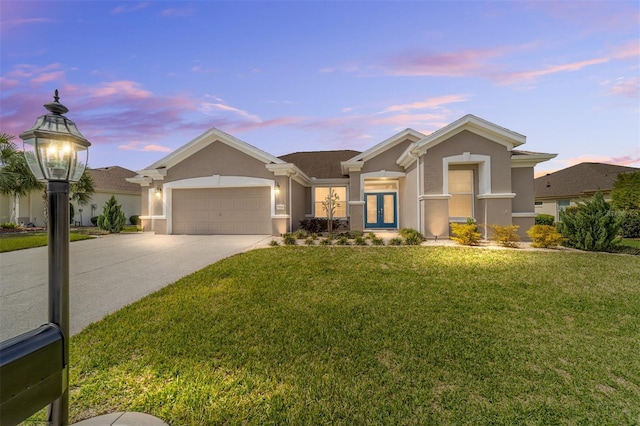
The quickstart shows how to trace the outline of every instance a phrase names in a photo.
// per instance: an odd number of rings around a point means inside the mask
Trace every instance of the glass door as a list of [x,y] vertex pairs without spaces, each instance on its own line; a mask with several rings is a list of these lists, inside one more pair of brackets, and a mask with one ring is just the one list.
[[365,228],[397,228],[396,201],[396,193],[370,193],[365,195],[365,210],[366,214],[365,223]]

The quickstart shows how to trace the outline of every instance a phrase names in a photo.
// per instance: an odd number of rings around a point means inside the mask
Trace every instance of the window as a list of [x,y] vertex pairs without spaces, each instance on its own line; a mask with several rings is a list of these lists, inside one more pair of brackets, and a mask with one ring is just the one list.
[[334,218],[346,218],[347,214],[346,209],[347,202],[346,187],[314,187],[314,194],[315,217],[325,218],[329,215],[321,203],[326,200],[330,193],[335,194],[339,197],[334,212]]
[[558,199],[557,204],[558,213],[562,211],[563,211],[570,206],[570,200],[559,200]]
[[449,200],[449,217],[457,219],[473,218],[473,170],[449,170],[448,178],[449,186],[448,190],[451,197]]

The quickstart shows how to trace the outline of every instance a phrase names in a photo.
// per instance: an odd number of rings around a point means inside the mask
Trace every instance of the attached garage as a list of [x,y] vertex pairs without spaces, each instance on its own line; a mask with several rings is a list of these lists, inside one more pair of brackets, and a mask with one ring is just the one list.
[[171,202],[172,234],[225,234],[270,235],[272,231],[271,206],[271,187],[248,187],[177,189],[172,190]]

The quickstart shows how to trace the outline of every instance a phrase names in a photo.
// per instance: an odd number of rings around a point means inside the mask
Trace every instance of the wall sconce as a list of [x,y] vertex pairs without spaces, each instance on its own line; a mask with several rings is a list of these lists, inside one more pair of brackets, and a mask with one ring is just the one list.
[[157,188],[156,186],[155,193],[156,197],[159,198],[162,196],[162,189],[159,185]]
[[280,194],[281,189],[279,183],[276,183],[275,188],[275,192],[276,194]]

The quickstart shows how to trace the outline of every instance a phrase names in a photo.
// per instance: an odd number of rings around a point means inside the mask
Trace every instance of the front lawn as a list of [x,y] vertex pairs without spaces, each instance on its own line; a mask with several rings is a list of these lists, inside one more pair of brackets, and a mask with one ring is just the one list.
[[593,253],[533,252],[446,247],[364,248],[279,247],[248,252],[214,264],[88,327],[71,340],[71,422],[113,411],[144,411],[175,425],[248,424],[252,425],[473,424],[637,424],[640,412],[640,257]]
[[[47,232],[28,232],[26,233],[11,233],[0,235],[0,253],[43,246],[47,246],[48,242],[48,237]],[[77,241],[93,238],[92,236],[71,232],[70,235],[70,242]]]

